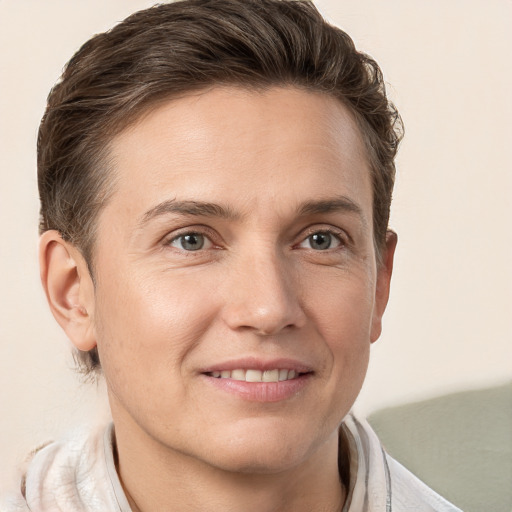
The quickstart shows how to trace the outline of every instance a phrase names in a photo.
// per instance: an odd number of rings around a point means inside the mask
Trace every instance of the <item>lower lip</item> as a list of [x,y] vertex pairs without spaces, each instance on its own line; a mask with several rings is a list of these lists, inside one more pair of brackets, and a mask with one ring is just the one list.
[[225,378],[217,378],[202,374],[203,378],[207,379],[208,383],[223,391],[236,395],[241,398],[249,401],[258,402],[277,402],[289,399],[298,394],[306,386],[312,374],[308,373],[289,380],[276,382],[251,382],[241,381]]

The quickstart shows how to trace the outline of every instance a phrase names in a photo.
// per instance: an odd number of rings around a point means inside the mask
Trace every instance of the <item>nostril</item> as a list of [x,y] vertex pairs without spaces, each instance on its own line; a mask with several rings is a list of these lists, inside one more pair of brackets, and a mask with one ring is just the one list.
[[[276,334],[276,331],[272,329],[257,329],[256,331],[260,336],[267,337],[272,336]],[[289,330],[291,330],[297,327],[297,326],[291,323],[288,324],[283,326],[279,328],[278,331]],[[253,329],[254,328],[248,327],[249,329]]]

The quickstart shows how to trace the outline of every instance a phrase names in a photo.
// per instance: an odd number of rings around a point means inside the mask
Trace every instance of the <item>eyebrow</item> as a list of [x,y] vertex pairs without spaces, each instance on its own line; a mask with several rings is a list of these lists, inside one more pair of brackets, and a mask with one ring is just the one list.
[[[162,202],[152,208],[143,214],[138,226],[142,227],[157,217],[175,213],[184,215],[195,216],[224,218],[230,220],[238,220],[243,216],[230,209],[215,203],[189,200],[181,200],[171,199]],[[300,205],[297,212],[301,216],[339,212],[340,211],[350,213],[359,216],[365,225],[366,221],[362,208],[352,200],[345,196],[337,196],[332,198],[308,201]]]
[[345,196],[336,196],[338,197],[329,198],[321,200],[309,201],[301,205],[299,209],[299,215],[309,215],[331,213],[340,211],[354,214],[360,217],[362,221],[366,224],[366,220],[362,208],[351,199]]
[[195,201],[189,200],[179,201],[175,199],[171,199],[162,202],[149,210],[143,215],[139,225],[143,226],[155,218],[172,213],[176,213],[184,215],[210,217],[216,217],[228,219],[236,219],[240,217],[230,209],[215,203]]

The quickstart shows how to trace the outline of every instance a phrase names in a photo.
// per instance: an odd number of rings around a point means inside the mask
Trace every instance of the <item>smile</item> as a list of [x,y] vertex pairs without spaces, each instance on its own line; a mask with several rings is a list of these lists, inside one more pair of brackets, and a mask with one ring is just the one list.
[[253,367],[240,368],[233,364],[232,369],[211,369],[202,373],[208,384],[218,390],[246,401],[266,403],[275,402],[291,399],[305,389],[309,384],[314,374],[312,370],[305,367],[290,369],[268,366],[259,370]]
[[221,379],[230,379],[238,381],[253,382],[257,383],[260,382],[280,382],[294,379],[300,376],[302,374],[294,370],[282,369],[261,370],[255,369],[236,369],[232,370],[215,371],[207,373],[208,376]]

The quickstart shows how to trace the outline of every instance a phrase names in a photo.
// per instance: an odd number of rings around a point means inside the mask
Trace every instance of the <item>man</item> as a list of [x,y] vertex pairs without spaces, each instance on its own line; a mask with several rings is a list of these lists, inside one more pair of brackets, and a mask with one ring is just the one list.
[[154,511],[362,511],[457,510],[385,454],[370,426],[349,414],[366,374],[370,344],[379,338],[389,287],[397,236],[387,228],[400,126],[398,114],[386,97],[380,69],[371,58],[356,51],[348,35],[324,22],[311,3],[292,1],[188,0],[137,12],[115,28],[88,41],[71,60],[51,94],[38,138],[38,167],[41,202],[41,278],[53,314],[75,347],[82,367],[105,376],[114,422],[100,432],[84,430],[39,450],[32,459],[16,506],[21,510]]

